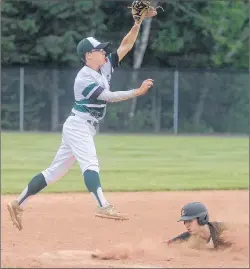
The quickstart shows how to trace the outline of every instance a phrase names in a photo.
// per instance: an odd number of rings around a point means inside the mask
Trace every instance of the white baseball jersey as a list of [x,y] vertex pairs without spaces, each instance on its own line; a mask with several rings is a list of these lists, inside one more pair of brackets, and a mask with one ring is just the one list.
[[113,72],[115,67],[118,66],[118,57],[117,53],[111,53],[106,58],[106,62],[100,69],[100,73],[94,70],[87,66],[84,66],[78,73],[75,79],[74,85],[74,89],[75,103],[72,112],[81,117],[86,118],[94,118],[95,120],[99,120],[103,119],[106,113],[107,102],[102,100],[97,99],[104,90],[110,90],[111,76]]

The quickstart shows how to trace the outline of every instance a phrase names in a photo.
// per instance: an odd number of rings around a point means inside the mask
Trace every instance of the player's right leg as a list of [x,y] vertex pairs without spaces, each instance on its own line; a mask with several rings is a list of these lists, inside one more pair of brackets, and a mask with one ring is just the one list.
[[15,200],[8,203],[7,208],[9,212],[12,221],[15,226],[20,230],[22,230],[22,223],[21,219],[23,211],[24,206],[29,199],[36,194],[45,188],[49,184],[59,180],[61,178],[67,173],[68,169],[72,166],[75,161],[75,157],[74,157],[70,148],[63,139],[62,142],[58,150],[54,159],[49,167],[33,177],[29,183],[25,188],[19,197]]
[[85,185],[90,193],[92,194],[95,199],[97,203],[97,211],[96,215],[97,217],[113,219],[120,220],[126,220],[129,218],[127,216],[117,211],[114,206],[109,203],[106,199],[104,195],[100,180],[99,169],[99,161],[98,161],[96,149],[94,141],[94,136],[96,132],[90,124],[77,116],[71,116],[67,121],[64,126],[64,131],[65,139],[70,147],[81,169],[84,180]]

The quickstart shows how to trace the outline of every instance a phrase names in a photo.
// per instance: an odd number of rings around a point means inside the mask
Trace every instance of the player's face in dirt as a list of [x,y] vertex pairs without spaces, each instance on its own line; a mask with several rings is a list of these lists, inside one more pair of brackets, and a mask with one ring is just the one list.
[[100,66],[104,65],[105,61],[105,57],[106,53],[105,51],[101,49],[102,50],[95,50],[91,51],[91,53],[89,55],[89,60],[93,63],[99,66]]
[[197,219],[191,219],[193,220],[184,221],[184,224],[187,230],[190,234],[195,234],[199,233],[200,229],[200,225],[198,224]]

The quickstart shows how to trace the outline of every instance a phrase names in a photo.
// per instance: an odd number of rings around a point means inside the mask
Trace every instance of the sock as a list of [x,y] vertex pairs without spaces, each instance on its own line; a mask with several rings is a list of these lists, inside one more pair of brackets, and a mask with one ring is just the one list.
[[99,175],[96,171],[90,170],[86,170],[84,173],[84,178],[85,184],[89,192],[90,192],[93,194],[97,201],[99,206],[104,207],[110,204],[105,200],[105,198],[101,187]]
[[47,186],[47,184],[44,177],[42,173],[41,173],[32,178],[32,179],[26,187],[22,193],[18,198],[17,200],[19,205],[22,206],[24,206],[24,202],[27,202],[27,198],[30,198],[31,195],[34,195],[40,191]]

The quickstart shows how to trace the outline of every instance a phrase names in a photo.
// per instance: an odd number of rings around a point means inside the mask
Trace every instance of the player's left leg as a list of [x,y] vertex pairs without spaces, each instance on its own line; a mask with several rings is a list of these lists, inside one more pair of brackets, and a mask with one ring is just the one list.
[[22,230],[22,223],[21,219],[25,204],[26,204],[29,199],[42,190],[49,184],[55,182],[64,176],[75,161],[75,159],[70,148],[62,138],[62,142],[58,150],[54,159],[49,167],[41,172],[34,176],[17,199],[10,202],[7,206],[11,219],[14,225],[20,230]]

